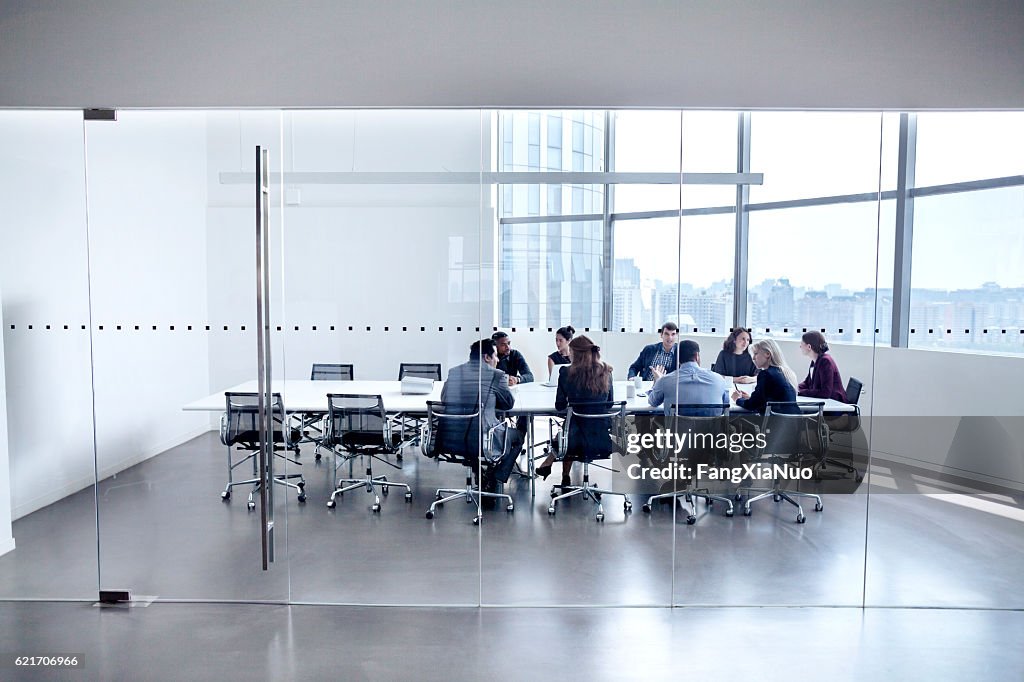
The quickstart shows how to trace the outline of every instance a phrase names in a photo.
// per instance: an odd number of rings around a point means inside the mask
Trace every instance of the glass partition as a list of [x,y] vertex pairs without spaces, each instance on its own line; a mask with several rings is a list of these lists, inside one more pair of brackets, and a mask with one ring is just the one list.
[[[485,374],[469,371],[472,342],[491,335],[494,315],[494,198],[480,182],[481,173],[490,169],[491,118],[476,111],[295,111],[284,114],[288,154],[284,169],[285,211],[283,241],[283,372],[287,379],[309,380],[316,364],[351,364],[352,381],[334,381],[314,391],[322,401],[315,419],[327,415],[328,421],[309,424],[302,458],[311,497],[292,517],[291,592],[294,601],[373,604],[478,605],[480,536],[492,527],[513,522],[504,505],[479,509],[475,498],[456,498],[431,509],[437,497],[445,499],[466,488],[467,474],[480,483],[478,433],[471,452],[442,452],[442,438],[430,436],[438,449],[429,456],[420,451],[425,399],[441,400],[441,379],[459,377],[445,398],[476,393]],[[426,396],[408,394],[416,388],[399,384],[402,365],[435,365],[437,373],[425,385]],[[377,404],[378,395],[389,416],[383,424],[367,416],[349,421],[345,411]],[[365,398],[334,398],[334,413],[329,410],[327,393]],[[423,367],[408,375],[423,382]],[[383,443],[382,427],[396,440]],[[402,400],[414,406],[401,410]]]
[[906,115],[902,126],[908,152],[902,218],[908,229],[903,242],[912,266],[902,282],[909,300],[902,313],[907,348],[879,348],[875,358],[872,435],[871,489],[865,598],[866,605],[978,608],[1021,608],[1022,531],[1021,499],[1024,488],[1024,418],[1016,386],[1024,376],[1022,320],[1024,316],[1024,163],[1021,112],[953,112]]
[[[6,222],[1,271],[7,462],[0,455],[0,502],[9,477],[14,549],[0,556],[0,598],[90,599],[98,586],[162,598],[362,604],[583,606],[756,605],[1013,607],[1024,472],[1019,400],[993,398],[992,387],[1021,384],[1024,194],[1019,112],[914,114],[852,112],[320,110],[316,111],[118,111],[117,121],[81,121],[81,112],[0,112]],[[257,144],[270,151],[270,361],[282,411],[273,506],[276,561],[261,569],[261,503],[245,438],[227,448],[220,437],[227,392],[253,392],[257,363],[255,205]],[[739,326],[753,342],[771,341],[796,384],[813,377],[803,333],[823,333],[842,384],[798,436],[736,403],[734,392],[752,393],[727,338]],[[603,450],[587,470],[590,497],[571,493],[585,483],[582,462],[566,467],[570,488],[559,487],[574,428],[555,407],[560,367],[572,354],[557,331],[571,325],[613,369],[613,400],[629,401],[625,419],[601,418]],[[725,419],[665,419],[663,403],[685,403],[691,387],[666,383],[661,406],[648,404],[654,381],[627,382],[631,364],[654,365],[664,322],[675,323],[702,370],[716,366],[731,403]],[[461,451],[441,431],[453,422],[426,411],[448,377],[447,403],[475,402],[491,376],[512,405],[484,423],[507,430],[509,480],[491,480],[480,461],[487,441],[477,421]],[[499,386],[470,348],[499,330],[532,370],[532,381]],[[757,501],[751,488],[775,486],[745,464],[795,465],[793,477]],[[679,446],[678,436],[719,428],[722,447]],[[440,367],[427,381],[399,381],[403,362]],[[804,493],[800,521],[781,489]],[[481,503],[478,485],[503,497]]]
[[[89,246],[99,492],[100,561],[104,588],[129,588],[135,593],[173,599],[283,600],[288,598],[287,511],[298,504],[295,490],[278,485],[273,490],[277,560],[263,572],[261,553],[262,502],[255,484],[255,437],[243,407],[255,401],[257,362],[255,197],[256,145],[270,149],[271,166],[280,170],[282,155],[279,112],[125,112],[115,121],[87,121],[89,193]],[[278,458],[278,476],[292,473],[288,459]],[[242,393],[229,416],[227,391]],[[220,438],[222,414],[227,418],[229,447]],[[271,204],[280,210],[280,192],[271,187]],[[272,214],[272,225],[279,231],[279,216]],[[276,453],[290,458],[291,450]]]
[[83,125],[81,111],[4,111],[0,113],[0,200],[5,208],[2,225],[4,248],[0,250],[0,289],[3,333],[0,361],[4,392],[0,417],[0,598],[59,599],[94,599],[97,594],[96,531],[88,273]]

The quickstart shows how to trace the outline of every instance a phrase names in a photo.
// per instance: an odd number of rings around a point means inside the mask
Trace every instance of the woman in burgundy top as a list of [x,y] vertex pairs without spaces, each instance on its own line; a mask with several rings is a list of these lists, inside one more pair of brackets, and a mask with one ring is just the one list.
[[832,357],[827,354],[829,347],[823,335],[815,330],[803,334],[800,346],[801,352],[811,359],[809,371],[804,381],[798,385],[798,396],[832,399],[845,403],[847,399],[839,371]]

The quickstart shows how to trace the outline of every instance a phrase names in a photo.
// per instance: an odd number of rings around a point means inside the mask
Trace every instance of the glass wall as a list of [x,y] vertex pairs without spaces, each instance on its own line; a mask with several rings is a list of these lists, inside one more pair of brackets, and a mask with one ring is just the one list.
[[[89,599],[100,586],[171,599],[446,605],[1006,605],[991,584],[964,586],[962,575],[985,570],[1010,595],[1021,566],[1000,554],[1019,545],[1024,433],[1018,401],[992,399],[991,388],[1023,381],[1024,173],[1019,113],[926,114],[698,111],[267,111],[121,111],[115,121],[81,121],[81,112],[3,112],[0,116],[6,206],[2,291],[8,467],[15,548],[0,557],[0,597]],[[842,381],[863,384],[825,417],[824,450],[799,460],[807,475],[787,486],[822,499],[804,498],[801,524],[793,506],[770,495],[747,509],[749,479],[734,469],[772,454],[728,447],[711,458],[719,474],[656,476],[680,454],[641,440],[676,427],[629,390],[644,347],[655,353],[666,321],[680,326],[679,339],[699,343],[699,367],[711,367],[735,326],[775,342],[799,382],[811,363],[798,344],[805,329],[824,332]],[[427,383],[425,399],[398,384],[403,362],[439,366],[437,377],[465,385],[472,343],[501,330],[529,365],[533,381],[512,382],[506,428],[527,440],[507,480],[491,484],[476,457],[442,457],[423,440],[424,401],[442,399],[442,382]],[[285,408],[274,490],[276,559],[268,572],[261,566],[262,497],[253,491],[251,451],[222,444],[225,392],[253,392],[257,363],[255,204],[257,144],[269,151],[271,384]],[[593,342],[612,369],[613,399],[632,401],[611,455],[589,466],[587,481],[605,492],[559,499],[563,465],[556,457],[546,478],[531,476],[551,456],[563,428],[547,363],[563,358],[555,331],[569,324]],[[378,440],[354,442],[332,419],[328,393],[386,406]],[[768,433],[766,423],[735,408],[725,435]],[[467,480],[507,496],[495,504],[448,497],[466,489]],[[320,379],[314,365],[351,365],[347,378]],[[583,483],[583,465],[565,468],[574,487]],[[726,394],[754,389],[728,377]],[[476,397],[483,374],[473,371],[469,391]]]
[[[4,398],[0,418],[0,521],[0,598],[95,599],[98,584],[93,432],[90,311],[86,219],[85,155],[81,112],[2,111],[0,117],[0,197],[6,210],[2,224],[4,248],[0,250],[0,295],[2,299]],[[53,527],[63,529],[58,541]]]

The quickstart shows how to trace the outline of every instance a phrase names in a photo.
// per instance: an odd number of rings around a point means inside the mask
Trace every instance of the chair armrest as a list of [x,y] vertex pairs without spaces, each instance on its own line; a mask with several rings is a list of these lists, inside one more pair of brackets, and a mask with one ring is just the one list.
[[227,413],[222,413],[220,421],[220,439],[223,445],[229,445],[227,436],[228,428],[228,418]]

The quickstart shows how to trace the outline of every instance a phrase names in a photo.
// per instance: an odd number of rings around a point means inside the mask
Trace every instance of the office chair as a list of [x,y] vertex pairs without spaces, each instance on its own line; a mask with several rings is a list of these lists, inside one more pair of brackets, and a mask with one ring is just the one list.
[[395,468],[401,468],[385,459],[380,455],[396,454],[402,446],[401,440],[392,434],[390,422],[385,413],[381,395],[328,394],[328,410],[324,442],[335,454],[334,470],[337,474],[337,456],[348,462],[357,457],[368,457],[365,476],[361,478],[345,478],[337,479],[335,488],[326,504],[332,510],[336,504],[336,498],[353,489],[364,487],[368,493],[374,493],[375,499],[370,511],[379,512],[381,508],[380,496],[375,493],[375,486],[380,488],[386,497],[391,487],[405,488],[405,502],[412,502],[411,488],[405,483],[389,482],[387,476],[373,476],[371,461],[375,459]]
[[354,378],[354,364],[313,363],[311,371],[311,380],[341,380],[352,381]]
[[[323,445],[323,429],[324,415],[320,413],[302,413],[300,428],[303,434],[302,442],[311,442],[315,444],[315,460],[321,460],[320,450]],[[342,380],[347,381],[353,381],[354,369],[354,364],[312,363],[310,379],[314,381]],[[307,434],[309,429],[315,430],[319,435],[311,436]]]
[[[427,416],[421,432],[420,443],[421,451],[425,456],[463,465],[467,468],[465,487],[461,489],[449,488],[438,488],[435,494],[435,500],[430,506],[425,515],[427,519],[433,519],[437,508],[457,499],[465,499],[467,504],[476,503],[476,515],[473,520],[473,525],[478,525],[482,519],[481,501],[485,498],[507,500],[506,512],[514,512],[514,503],[510,495],[503,493],[483,491],[478,484],[473,484],[473,472],[478,469],[478,477],[481,481],[506,453],[494,453],[491,446],[497,425],[482,434],[480,428],[480,407],[476,405],[456,405],[427,401]],[[509,447],[510,438],[506,436],[503,447]]]
[[[786,466],[795,461],[797,466],[805,456],[817,459],[823,456],[827,449],[827,428],[824,422],[823,411],[824,403],[768,402],[762,422],[761,431],[765,436],[765,446],[757,452],[756,459],[770,464]],[[770,496],[776,502],[784,500],[797,507],[796,523],[804,523],[806,519],[801,504],[794,498],[805,497],[815,499],[815,512],[823,511],[823,505],[819,495],[781,488],[781,477],[774,475],[772,488],[749,488],[749,492],[758,494],[746,499],[742,512],[746,516],[752,515],[751,504]]]
[[[731,430],[729,423],[729,404],[672,404],[667,423],[672,432],[680,435],[687,434],[684,446],[678,453],[672,448],[665,452],[662,461],[683,466],[694,472],[699,464],[720,463],[723,452],[714,446],[720,435],[728,436]],[[731,517],[735,514],[732,501],[726,496],[689,488],[689,481],[682,481],[682,489],[651,496],[641,508],[646,513],[651,513],[657,501],[670,499],[674,502],[681,499],[690,506],[686,520],[688,526],[696,523],[696,507],[692,498],[703,499],[710,509],[715,501],[725,502],[726,506],[725,516]]]
[[[860,429],[861,424],[859,400],[864,391],[862,382],[856,378],[850,377],[845,390],[846,402],[854,407],[854,413],[846,413],[827,418],[826,422],[829,428],[829,443],[833,443],[833,434],[837,432],[842,433],[852,433]],[[854,473],[857,484],[863,480],[863,474],[855,467],[841,460],[825,456],[821,462],[821,470],[825,470],[828,464],[834,464],[845,469],[847,473]]]
[[431,379],[438,381],[442,380],[441,371],[441,363],[400,363],[399,374],[399,381],[408,376]]
[[[255,508],[255,494],[259,492],[261,484],[257,468],[257,458],[260,448],[260,431],[257,393],[238,393],[226,392],[225,397],[226,409],[221,419],[220,434],[221,442],[227,447],[228,481],[221,495],[222,500],[230,500],[233,486],[252,485],[248,497],[247,506],[250,511]],[[280,393],[273,393],[270,409],[274,426],[272,437],[275,455],[300,467],[300,462],[282,455],[277,451],[290,450],[298,454],[299,430],[281,427],[288,423]],[[304,477],[299,473],[273,474],[274,483],[295,489],[298,493],[297,500],[301,503],[306,501]],[[252,460],[253,478],[240,481],[233,481],[233,469]],[[232,445],[248,454],[235,463],[232,458]],[[299,479],[294,484],[290,479]]]
[[562,461],[566,457],[583,462],[583,479],[581,485],[553,486],[551,493],[552,498],[548,508],[548,515],[555,515],[557,502],[579,495],[597,504],[596,522],[604,522],[602,495],[623,496],[623,510],[628,513],[632,510],[632,503],[625,493],[600,488],[591,484],[589,478],[589,466],[593,460],[610,458],[611,454],[625,445],[625,401],[613,402],[602,401],[598,402],[570,404],[567,409],[563,429],[560,433],[558,459]]
[[[435,381],[442,381],[440,363],[403,363],[399,366],[399,381],[406,377],[412,377],[428,379]],[[401,413],[396,413],[392,418],[399,428],[404,442],[405,438],[405,430],[408,426],[412,431],[413,436],[406,444],[415,445],[420,433],[423,423],[422,418]]]

